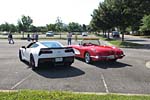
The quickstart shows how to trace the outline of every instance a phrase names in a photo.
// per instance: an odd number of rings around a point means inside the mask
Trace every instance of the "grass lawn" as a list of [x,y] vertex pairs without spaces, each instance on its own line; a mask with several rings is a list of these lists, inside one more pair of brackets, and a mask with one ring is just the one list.
[[150,38],[150,36],[142,36],[140,37],[146,38]]
[[138,47],[142,47],[144,45],[140,44],[134,43],[123,41],[123,42],[119,40],[106,40],[113,45],[118,46],[116,47],[129,48]]
[[38,91],[32,90],[19,90],[21,91],[11,92],[0,92],[0,100],[150,100],[150,96],[142,95],[136,96],[138,95],[125,95],[109,94],[102,94],[98,95],[94,94],[87,94],[75,93],[67,92],[53,91],[49,92],[51,91],[44,91],[36,90]]
[[123,41],[116,39],[109,39],[105,38],[101,35],[99,35],[100,39],[101,39],[108,42],[113,45],[118,46],[116,47],[129,48],[142,47],[145,45],[134,43]]

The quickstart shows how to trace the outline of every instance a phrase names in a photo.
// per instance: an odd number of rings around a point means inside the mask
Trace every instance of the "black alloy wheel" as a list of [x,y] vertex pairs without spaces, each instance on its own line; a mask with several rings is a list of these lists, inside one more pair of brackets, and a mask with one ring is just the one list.
[[35,63],[33,56],[32,54],[30,57],[30,60],[29,64],[32,69],[32,70],[36,70]]
[[23,61],[21,53],[21,50],[19,50],[19,57],[20,61]]
[[66,67],[70,67],[72,63],[66,63],[64,64]]

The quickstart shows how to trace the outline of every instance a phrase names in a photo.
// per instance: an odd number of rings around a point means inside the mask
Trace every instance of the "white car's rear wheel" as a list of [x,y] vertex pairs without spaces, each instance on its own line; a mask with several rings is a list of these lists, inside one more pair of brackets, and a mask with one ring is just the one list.
[[67,66],[65,67],[70,67],[72,63],[67,63],[63,65]]
[[20,61],[23,61],[22,57],[21,50],[19,50],[19,57]]
[[90,54],[87,52],[86,51],[84,58],[86,63],[91,63],[91,61]]
[[35,63],[33,56],[32,54],[30,57],[30,60],[29,64],[32,69],[32,70],[36,70]]

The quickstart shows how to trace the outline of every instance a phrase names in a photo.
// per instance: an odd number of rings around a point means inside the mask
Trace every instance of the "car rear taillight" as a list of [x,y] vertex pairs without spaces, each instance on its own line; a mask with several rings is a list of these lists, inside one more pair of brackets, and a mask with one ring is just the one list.
[[73,52],[74,54],[74,50],[71,48],[67,49],[66,48],[65,52]]
[[54,52],[50,50],[46,50],[42,49],[44,50],[41,49],[39,53],[39,57],[41,54],[50,54]]

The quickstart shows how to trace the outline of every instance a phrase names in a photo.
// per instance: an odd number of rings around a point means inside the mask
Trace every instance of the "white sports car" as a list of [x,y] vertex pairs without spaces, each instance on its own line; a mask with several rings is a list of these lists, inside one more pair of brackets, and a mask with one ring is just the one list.
[[60,42],[54,41],[45,41],[41,42],[34,42],[30,43],[27,47],[23,46],[19,49],[19,58],[21,61],[25,61],[29,62],[29,64],[32,68],[34,71],[39,65],[40,64],[45,63],[58,64],[62,64],[66,66],[70,66],[74,61],[74,55],[75,57],[74,50],[73,51],[72,47],[67,47],[63,46]]

